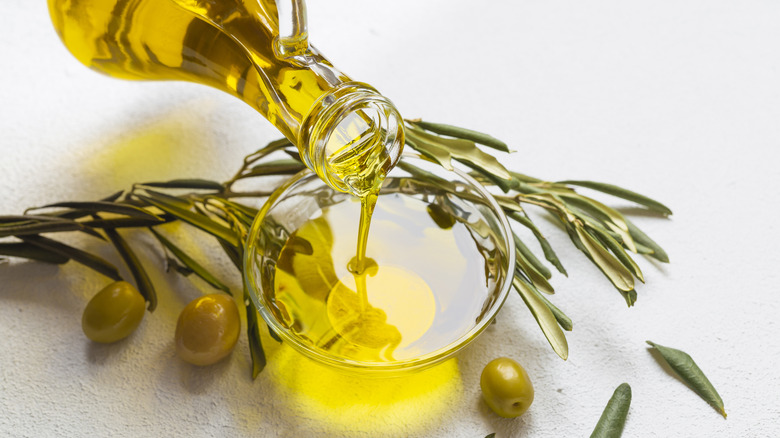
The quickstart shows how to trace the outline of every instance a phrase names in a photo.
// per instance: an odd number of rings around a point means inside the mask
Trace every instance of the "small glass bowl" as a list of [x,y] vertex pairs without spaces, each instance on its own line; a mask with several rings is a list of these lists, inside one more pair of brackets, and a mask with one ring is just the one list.
[[[308,169],[297,174],[273,193],[257,215],[249,233],[244,254],[244,281],[249,295],[267,324],[285,342],[299,352],[317,362],[365,375],[392,376],[430,367],[447,359],[474,340],[491,322],[505,301],[511,286],[515,261],[515,248],[511,230],[503,211],[490,193],[470,176],[456,169],[448,170],[416,155],[405,154],[400,162],[384,182],[377,205],[381,207],[383,196],[405,196],[432,206],[437,205],[436,212],[445,212],[452,219],[465,226],[473,239],[478,239],[485,256],[484,272],[473,274],[485,276],[487,285],[477,317],[462,327],[462,333],[448,333],[450,341],[401,360],[364,362],[339,356],[321,348],[284,322],[275,303],[274,294],[275,275],[277,262],[288,237],[306,222],[333,205],[354,200],[351,195],[334,191]],[[437,316],[445,315],[449,307],[437,305]]]

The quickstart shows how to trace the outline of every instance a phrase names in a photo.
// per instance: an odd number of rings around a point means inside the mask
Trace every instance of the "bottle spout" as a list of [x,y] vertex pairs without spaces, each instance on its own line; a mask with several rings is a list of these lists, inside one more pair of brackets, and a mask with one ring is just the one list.
[[278,0],[276,4],[278,16],[279,32],[278,36],[274,39],[274,51],[276,56],[281,59],[285,59],[304,55],[308,50],[308,35],[306,5],[304,0]]
[[334,189],[361,197],[374,190],[378,189],[387,174],[396,164],[400,158],[404,143],[403,119],[391,101],[366,84],[358,82],[345,82],[320,97],[304,120],[299,136],[298,147],[305,164]]

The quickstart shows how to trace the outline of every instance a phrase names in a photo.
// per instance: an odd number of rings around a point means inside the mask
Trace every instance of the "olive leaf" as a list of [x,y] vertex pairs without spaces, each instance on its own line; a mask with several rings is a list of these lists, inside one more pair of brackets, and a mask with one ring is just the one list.
[[259,164],[253,167],[246,173],[240,177],[243,178],[275,175],[292,175],[306,168],[302,162],[291,159],[282,159]]
[[84,228],[81,224],[71,221],[57,220],[59,221],[50,221],[7,226],[0,227],[0,237],[15,236],[37,235],[41,233],[60,232],[83,230]]
[[495,433],[491,433],[485,436],[487,437],[484,438],[495,438],[496,434]]
[[618,438],[622,436],[625,423],[630,406],[632,395],[631,389],[628,383],[621,383],[615,390],[604,410],[594,430],[591,435],[591,438]]
[[411,121],[415,125],[432,132],[442,135],[468,140],[505,152],[510,152],[508,146],[502,141],[484,133],[468,129],[445,124],[428,122],[421,120]]
[[282,340],[280,336],[272,329],[270,325],[266,324],[268,331],[268,332],[271,337],[271,338],[280,343],[282,342]]
[[562,184],[574,185],[589,188],[595,190],[623,199],[631,201],[644,206],[652,210],[660,213],[669,215],[673,214],[671,210],[663,204],[655,200],[640,194],[620,187],[615,185],[597,182],[580,180],[564,180],[557,183]]
[[61,218],[43,215],[0,215],[0,227],[6,227],[23,225],[41,222],[59,222],[63,221]]
[[536,288],[528,286],[536,294],[539,299],[543,301],[546,306],[550,309],[558,323],[564,330],[569,331],[573,331],[573,324],[571,319],[567,315],[551,302],[540,292]]
[[[184,197],[180,197],[171,195],[161,192],[152,190],[148,188],[144,188],[144,191],[151,197],[161,202],[165,202],[169,204],[186,210],[191,208],[194,203],[191,199]],[[134,192],[134,196],[138,197],[138,194]]]
[[303,163],[303,159],[302,159],[298,150],[296,149],[284,149],[283,152],[294,160]]
[[247,323],[247,333],[249,342],[251,361],[252,359],[252,378],[255,380],[266,365],[266,357],[262,345],[259,324],[258,312],[253,300],[250,299],[246,287],[244,287],[244,298]]
[[638,297],[636,291],[634,290],[626,291],[618,290],[621,294],[625,300],[628,306],[628,307],[632,307],[636,302]]
[[166,257],[166,272],[168,272],[172,269],[182,275],[186,277],[195,273],[190,269],[180,264],[178,260],[172,257]]
[[632,273],[604,248],[595,238],[585,231],[581,225],[577,224],[575,227],[576,234],[583,246],[594,262],[599,268],[618,289],[626,292],[634,289],[634,282]]
[[549,294],[553,294],[555,293],[553,288],[542,274],[535,270],[533,266],[528,261],[524,259],[523,254],[516,247],[516,268],[525,274],[534,285],[545,293]]
[[619,235],[622,243],[632,252],[636,252],[636,248],[623,215],[617,211],[597,201],[575,193],[560,193],[561,196],[567,203],[571,203],[583,210],[594,217],[602,221],[606,228]]
[[703,399],[711,405],[725,418],[727,417],[724,407],[723,401],[714,387],[706,376],[690,356],[686,353],[680,350],[660,345],[650,341],[645,341],[651,346],[658,351],[664,360],[681,379]]
[[222,184],[217,182],[208,180],[194,178],[196,179],[177,179],[161,182],[147,182],[138,184],[136,185],[151,187],[177,189],[188,189],[211,190],[221,191],[225,188]]
[[528,285],[516,276],[513,280],[513,285],[531,312],[554,351],[565,361],[568,357],[568,345],[565,336],[554,315],[544,302],[532,290]]
[[561,273],[566,276],[568,275],[557,255],[547,240],[533,222],[525,214],[514,211],[505,211],[508,217],[516,221],[531,230],[538,242],[547,260]]
[[201,265],[169,240],[151,227],[150,230],[160,243],[173,253],[174,256],[190,270],[214,288],[221,290],[230,295],[233,295],[229,288]]
[[639,244],[643,245],[651,250],[650,256],[662,262],[667,263],[669,262],[669,258],[667,254],[660,246],[629,220],[624,218],[625,222],[628,227],[629,232],[633,239]]
[[613,237],[599,229],[586,227],[586,231],[603,243],[629,271],[641,281],[644,282],[644,276],[636,262],[627,254],[623,248]]
[[135,254],[132,249],[116,230],[112,229],[104,229],[104,232],[112,243],[130,271],[135,280],[138,290],[148,303],[148,308],[149,312],[153,312],[157,305],[157,296],[154,286],[140,261]]
[[181,220],[221,239],[234,246],[238,246],[239,242],[235,233],[230,229],[215,222],[202,214],[198,214],[191,211],[172,204],[157,197],[149,197],[137,194],[135,196],[164,211],[175,216]]
[[489,178],[494,180],[504,191],[509,190],[512,178],[508,171],[495,157],[480,150],[473,142],[465,140],[440,137],[415,128],[407,129],[407,141],[412,147],[448,169],[452,169],[451,160],[454,159],[479,171]]
[[293,145],[288,138],[282,138],[270,142],[265,146],[259,149],[255,152],[245,157],[244,162],[243,170],[253,163],[271,154],[272,153]]
[[217,238],[218,242],[225,252],[228,257],[236,268],[241,274],[243,272],[242,261],[242,252],[241,248],[235,246],[229,243],[222,239]]
[[513,237],[516,247],[526,261],[536,269],[544,278],[549,280],[551,276],[549,269],[541,263],[519,237],[517,234],[513,233]]
[[100,201],[107,202],[114,202],[122,196],[125,192],[124,190],[119,190],[108,196],[104,198],[100,199]]
[[67,257],[96,271],[116,281],[123,280],[118,271],[112,264],[97,256],[55,240],[40,236],[19,236],[22,240],[61,256]]
[[19,257],[48,263],[61,264],[65,263],[71,259],[66,256],[26,242],[10,242],[8,243],[0,243],[0,255]]
[[168,223],[176,218],[167,214],[159,220],[128,218],[95,219],[79,222],[81,224],[90,228],[130,228],[149,227],[166,223]]
[[408,145],[433,162],[439,164],[444,168],[451,171],[454,169],[451,162],[452,158],[448,151],[444,149],[423,140],[419,140],[411,137],[407,134],[405,141]]
[[527,183],[539,183],[543,181],[540,179],[523,174],[514,171],[510,171],[511,176],[516,180],[520,182]]
[[158,216],[143,209],[130,205],[112,202],[100,201],[92,202],[60,202],[33,208],[27,211],[49,208],[68,208],[79,212],[83,212],[83,216],[99,212],[105,212],[119,214],[131,217],[157,220],[161,219]]
[[[220,199],[220,202],[224,204],[234,210],[235,210],[248,217],[253,221],[259,212],[259,210],[255,208],[225,199]],[[251,220],[250,223],[251,226]]]

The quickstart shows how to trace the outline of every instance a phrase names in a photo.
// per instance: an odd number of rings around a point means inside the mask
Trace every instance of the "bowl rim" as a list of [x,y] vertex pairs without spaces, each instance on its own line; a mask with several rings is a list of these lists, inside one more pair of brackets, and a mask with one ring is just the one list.
[[[344,370],[375,374],[390,375],[408,371],[424,369],[439,363],[450,357],[470,344],[488,327],[502,307],[512,286],[516,259],[516,251],[512,230],[506,215],[492,194],[480,183],[466,173],[456,168],[448,169],[441,167],[442,171],[454,173],[478,192],[488,203],[500,224],[507,250],[508,272],[500,290],[496,301],[482,321],[467,332],[445,346],[427,354],[410,359],[391,362],[365,362],[335,357],[324,353],[301,341],[289,333],[287,329],[280,324],[269,309],[265,306],[260,296],[259,278],[255,279],[252,268],[257,239],[261,223],[272,206],[296,183],[307,177],[318,177],[315,173],[307,168],[299,172],[272,192],[255,217],[246,240],[243,253],[243,279],[245,290],[270,330],[294,349],[310,359]],[[419,154],[404,152],[402,159],[418,159],[430,164],[437,165]]]

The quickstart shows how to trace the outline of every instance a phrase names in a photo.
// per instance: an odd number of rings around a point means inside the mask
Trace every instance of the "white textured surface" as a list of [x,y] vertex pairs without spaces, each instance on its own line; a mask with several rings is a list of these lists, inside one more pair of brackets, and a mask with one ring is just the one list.
[[[503,1],[483,12],[475,1],[310,1],[311,34],[316,45],[350,76],[373,84],[396,102],[404,115],[464,125],[492,133],[520,150],[506,160],[516,169],[540,177],[603,180],[628,187],[666,202],[676,211],[671,220],[637,216],[636,221],[670,253],[671,266],[640,260],[649,284],[640,286],[637,307],[627,310],[622,299],[560,232],[541,221],[571,276],[554,276],[555,302],[575,320],[567,363],[555,357],[519,297],[511,295],[495,326],[455,359],[428,373],[389,382],[340,377],[312,365],[266,337],[269,367],[252,383],[244,338],[229,360],[208,368],[195,368],[176,360],[171,337],[179,309],[208,287],[161,271],[162,260],[148,236],[139,236],[137,245],[160,288],[160,306],[130,339],[108,347],[87,342],[80,329],[80,314],[88,298],[107,282],[105,278],[72,263],[59,268],[16,260],[0,267],[0,436],[419,436],[588,436],[616,385],[629,381],[634,395],[625,436],[767,437],[780,435],[778,304],[778,148],[780,141],[780,4],[772,1]],[[243,103],[205,87],[174,83],[130,83],[105,78],[82,67],[65,51],[49,24],[45,1],[4,0],[0,35],[0,214],[20,213],[29,206],[64,200],[91,200],[141,180],[196,176],[227,180],[243,156],[277,135],[272,127]],[[515,420],[498,419],[479,401],[478,376],[486,361],[505,354],[525,364],[536,388],[536,401],[527,415]],[[656,363],[644,344],[645,338],[689,351],[721,393],[730,416],[727,421]],[[239,283],[228,262],[218,255],[209,264],[236,287]],[[109,250],[90,246],[116,261]]]

